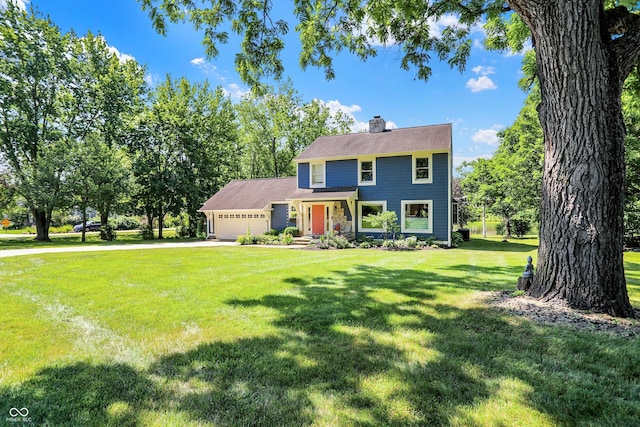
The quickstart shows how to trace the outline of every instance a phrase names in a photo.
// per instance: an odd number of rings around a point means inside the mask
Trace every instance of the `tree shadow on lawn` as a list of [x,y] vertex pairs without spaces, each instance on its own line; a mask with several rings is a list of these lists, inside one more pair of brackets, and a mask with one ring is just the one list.
[[[296,285],[298,293],[290,295],[270,295],[257,299],[228,301],[232,305],[250,310],[260,306],[276,310],[280,317],[273,322],[279,332],[277,336],[242,340],[232,343],[203,345],[192,351],[164,358],[152,370],[153,374],[187,383],[197,380],[208,384],[209,391],[177,397],[178,407],[199,421],[214,421],[224,425],[262,424],[301,425],[313,423],[339,425],[437,425],[482,423],[482,416],[492,416],[496,424],[521,425],[531,421],[532,414],[553,424],[607,423],[624,424],[638,419],[637,383],[640,378],[640,357],[636,343],[616,338],[589,339],[594,335],[568,330],[560,335],[554,329],[512,319],[486,308],[463,309],[437,302],[437,286],[425,280],[422,272],[362,266],[350,272],[340,272],[341,279],[291,277],[285,280]],[[517,404],[516,413],[506,413],[501,419],[495,408]],[[448,278],[431,274],[431,282],[446,282]]]
[[[500,241],[480,239],[475,239],[473,238],[468,241],[462,242],[458,249],[469,250],[474,250],[492,252],[528,252],[537,250],[538,246],[524,243],[518,243],[512,240],[504,241]],[[523,239],[521,240],[525,241],[528,239]]]
[[[205,343],[191,350],[164,356],[146,371],[122,365],[78,365],[46,369],[14,389],[0,389],[0,402],[6,402],[5,415],[10,407],[28,407],[37,423],[46,419],[53,425],[101,425],[135,425],[144,421],[144,411],[179,412],[197,423],[211,422],[220,425],[418,425],[481,424],[524,425],[543,418],[550,424],[604,424],[631,425],[640,419],[637,385],[640,381],[640,353],[637,341],[540,326],[481,307],[463,308],[439,302],[440,286],[451,278],[416,271],[361,266],[315,278],[292,276],[284,280],[296,286],[287,293],[267,295],[257,299],[227,301],[238,309],[249,311],[265,307],[279,314],[272,324],[278,330],[275,334],[226,342]],[[514,404],[516,413],[507,410]]]
[[[143,373],[134,368],[123,364],[103,365],[96,365],[80,362],[69,366],[44,368],[31,379],[16,387],[0,389],[0,426],[6,420],[11,408],[27,408],[29,417],[34,425],[75,426],[81,425],[94,426],[112,425],[116,426],[137,425],[140,421],[140,409],[152,407],[152,402],[159,400],[159,391],[153,382]],[[23,423],[7,421],[7,425],[23,425]]]

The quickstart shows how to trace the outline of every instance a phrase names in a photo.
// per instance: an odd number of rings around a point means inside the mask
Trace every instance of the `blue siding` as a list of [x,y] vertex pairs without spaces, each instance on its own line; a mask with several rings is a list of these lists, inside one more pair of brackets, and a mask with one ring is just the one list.
[[310,175],[309,163],[299,163],[298,166],[297,174],[298,182],[298,188],[308,188],[310,187],[309,182],[309,173]]
[[342,160],[338,161],[326,161],[326,187],[338,187],[357,186],[357,169],[358,165],[356,160]]
[[278,230],[282,230],[288,226],[288,219],[289,215],[288,208],[288,204],[273,204],[272,206],[273,210],[271,216],[271,228]]
[[434,234],[438,240],[447,240],[450,233],[449,225],[450,207],[451,201],[449,198],[449,190],[451,184],[449,180],[449,159],[447,154],[433,154],[433,161],[434,166],[433,177],[433,185],[435,185],[432,191],[434,212],[433,224]]
[[434,154],[432,160],[432,173],[433,179],[431,184],[412,184],[412,156],[384,157],[377,159],[377,177],[375,186],[359,186],[359,201],[387,201],[387,210],[394,210],[401,219],[401,200],[433,200],[433,233],[424,235],[434,237],[438,240],[447,241],[449,234],[449,163],[447,154]]
[[[450,183],[448,154],[442,153],[432,155],[432,184],[412,184],[412,156],[380,157],[376,159],[376,185],[359,187],[358,202],[367,201],[387,201],[387,210],[394,210],[401,219],[401,200],[433,200],[433,206],[432,219],[433,233],[423,235],[434,237],[438,240],[447,241],[449,237],[449,211],[450,207],[449,192]],[[358,163],[356,159],[326,162],[326,187],[358,186]],[[309,163],[298,163],[298,188],[309,188]],[[350,216],[344,202],[345,213]],[[353,225],[357,228],[357,220]]]

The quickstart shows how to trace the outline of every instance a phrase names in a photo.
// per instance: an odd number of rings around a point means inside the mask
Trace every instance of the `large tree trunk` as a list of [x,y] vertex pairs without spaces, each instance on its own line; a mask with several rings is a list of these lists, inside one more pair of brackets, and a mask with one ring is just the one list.
[[603,15],[600,0],[583,1],[513,1],[509,2],[531,29],[536,52],[542,99],[539,111],[545,142],[545,156],[542,195],[540,236],[537,273],[528,294],[546,300],[562,300],[573,308],[586,309],[623,317],[633,316],[633,310],[628,299],[623,262],[623,219],[625,172],[624,167],[624,127],[621,111],[621,93],[623,80],[610,46],[610,37],[602,23]]
[[32,212],[36,226],[36,241],[43,241],[50,242],[51,240],[49,236],[49,230],[51,219],[51,213],[44,209],[32,209]]

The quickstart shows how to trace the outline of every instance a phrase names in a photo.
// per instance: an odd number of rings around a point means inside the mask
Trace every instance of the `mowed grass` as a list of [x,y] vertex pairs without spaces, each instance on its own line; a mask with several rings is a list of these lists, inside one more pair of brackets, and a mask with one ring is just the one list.
[[[39,255],[0,259],[0,425],[11,408],[27,408],[35,425],[284,425],[488,425],[520,426],[527,425],[637,425],[640,418],[640,339],[538,324],[489,309],[478,291],[513,289],[529,255],[535,256],[535,240],[508,242],[474,239],[459,249],[410,252],[367,250],[320,251],[251,247],[192,248]],[[640,254],[628,253],[626,259],[632,304],[640,307]]]
[[[163,229],[163,240],[143,240],[139,230],[120,230],[116,231],[116,240],[110,241],[105,241],[100,239],[100,232],[85,232],[85,242],[81,242],[81,233],[70,233],[50,234],[50,241],[46,242],[35,241],[35,235],[7,233],[0,231],[0,251],[12,249],[30,249],[39,248],[60,247],[96,245],[109,246],[127,244],[159,244],[169,242],[181,242],[194,241],[197,239],[191,238],[180,238],[176,237],[175,229]],[[155,237],[159,233],[155,229]]]

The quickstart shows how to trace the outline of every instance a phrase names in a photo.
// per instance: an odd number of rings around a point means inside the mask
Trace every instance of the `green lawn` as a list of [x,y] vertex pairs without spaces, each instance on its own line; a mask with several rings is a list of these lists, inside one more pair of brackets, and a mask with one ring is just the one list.
[[[187,241],[192,241],[196,239],[180,238],[175,238],[175,229],[163,229],[163,240],[143,240],[140,234],[139,230],[116,231],[117,235],[116,240],[112,241],[101,241],[99,232],[87,232],[85,237],[87,242],[81,242],[81,233],[50,234],[51,242],[35,242],[35,235],[18,235],[10,233],[4,234],[0,230],[0,250],[13,249],[23,249],[43,247],[79,246],[94,245],[148,244],[167,242],[167,239],[172,242]],[[154,234],[157,236],[157,229]]]
[[[0,259],[0,425],[12,408],[27,408],[34,425],[286,425],[485,425],[489,426],[570,425],[637,425],[640,415],[640,338],[626,339],[605,334],[537,324],[488,309],[477,291],[513,289],[529,255],[535,256],[535,240],[502,242],[475,239],[458,249],[403,252],[371,250],[311,251],[255,247],[192,248],[37,255]],[[640,306],[640,253],[626,254],[630,293],[634,306]]]

